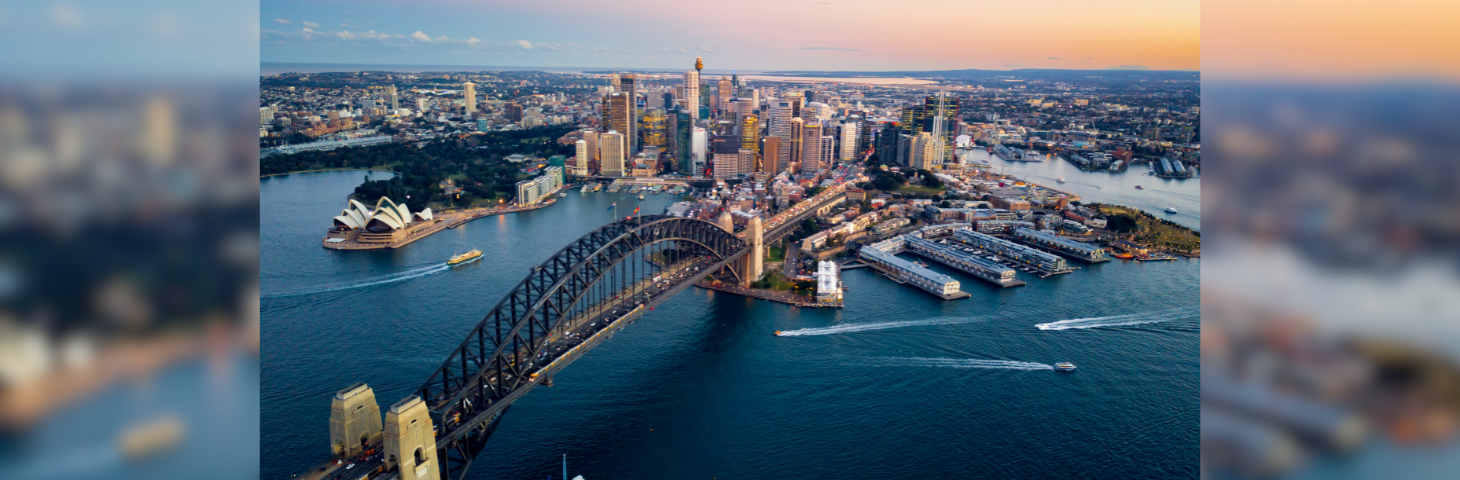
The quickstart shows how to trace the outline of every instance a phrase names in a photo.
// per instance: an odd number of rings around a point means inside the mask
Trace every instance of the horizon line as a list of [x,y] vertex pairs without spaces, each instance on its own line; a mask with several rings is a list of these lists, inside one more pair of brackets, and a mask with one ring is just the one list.
[[[1186,69],[1166,70],[1138,68],[1111,68],[1097,69],[1020,67],[1007,69],[987,68],[964,68],[937,70],[747,70],[752,74],[775,73],[801,73],[810,72],[833,73],[863,72],[868,73],[904,73],[964,71],[995,71],[1010,72],[1034,70],[1105,72],[1137,72],[1160,73],[1166,72],[1187,73],[1202,73],[1196,69]],[[444,64],[413,64],[379,63],[274,61],[265,61],[261,60],[259,64],[320,65],[380,66],[387,67],[458,67],[481,68],[487,67],[525,69],[560,69],[605,70],[648,70],[672,72],[684,71],[688,69],[668,68],[640,67],[625,68],[619,67],[546,66],[478,65]],[[713,71],[727,71],[734,72],[741,69],[717,69]]]

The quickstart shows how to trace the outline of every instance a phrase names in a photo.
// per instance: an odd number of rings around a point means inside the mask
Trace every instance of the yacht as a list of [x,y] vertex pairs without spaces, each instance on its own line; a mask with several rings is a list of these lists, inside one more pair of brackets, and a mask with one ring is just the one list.
[[1054,365],[1056,370],[1063,371],[1072,371],[1076,369],[1075,365],[1069,362],[1059,362]]

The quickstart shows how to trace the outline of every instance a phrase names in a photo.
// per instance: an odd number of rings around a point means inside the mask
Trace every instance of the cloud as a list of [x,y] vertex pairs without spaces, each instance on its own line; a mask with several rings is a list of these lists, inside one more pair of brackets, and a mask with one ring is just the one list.
[[1150,68],[1145,66],[1137,65],[1121,65],[1117,66],[1108,68],[1108,70],[1150,70]]
[[312,22],[307,21],[303,21],[302,24],[310,28],[318,28],[319,24]]
[[533,48],[532,44],[529,42],[525,40],[518,40],[517,43],[521,48],[529,50]]
[[687,53],[688,51],[687,49],[681,46],[682,47],[678,47],[678,51]]
[[486,43],[481,40],[475,37],[470,37],[470,38],[466,40],[466,43],[474,45],[476,45]]
[[418,30],[418,31],[412,34],[410,37],[418,41],[430,43],[431,39],[429,36]]
[[1047,57],[1048,60],[1059,60],[1062,58],[1058,57]]
[[285,25],[291,24],[292,22],[288,20],[284,19],[276,18],[273,21],[278,24]]
[[698,51],[714,53],[715,51],[709,48],[710,47],[700,46],[698,49]]
[[1086,57],[1085,60],[1093,60],[1093,57]]
[[849,48],[827,47],[801,47],[798,49],[805,50],[819,50],[842,51],[861,51],[861,49]]

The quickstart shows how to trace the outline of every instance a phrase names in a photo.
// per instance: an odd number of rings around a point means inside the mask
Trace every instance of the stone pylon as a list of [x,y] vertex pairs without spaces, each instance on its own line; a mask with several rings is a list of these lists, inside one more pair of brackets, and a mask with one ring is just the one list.
[[381,442],[383,434],[380,411],[372,389],[363,383],[357,383],[337,392],[331,401],[331,413],[329,425],[332,455],[338,457],[353,457],[371,446]]
[[435,438],[433,424],[425,403],[419,396],[411,396],[392,406],[385,418],[385,467],[387,471],[398,468],[400,480],[439,480],[441,468],[438,464]]

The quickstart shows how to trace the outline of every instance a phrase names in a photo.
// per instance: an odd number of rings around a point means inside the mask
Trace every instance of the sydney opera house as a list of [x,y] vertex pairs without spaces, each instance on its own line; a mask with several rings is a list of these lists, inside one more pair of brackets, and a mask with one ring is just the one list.
[[337,245],[344,248],[346,244],[395,244],[407,239],[430,225],[435,221],[429,208],[419,212],[410,212],[407,206],[396,204],[388,198],[382,196],[372,209],[356,200],[350,200],[346,209],[333,218],[333,224],[326,236],[325,247]]

